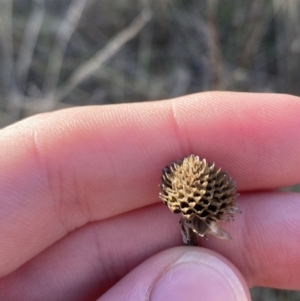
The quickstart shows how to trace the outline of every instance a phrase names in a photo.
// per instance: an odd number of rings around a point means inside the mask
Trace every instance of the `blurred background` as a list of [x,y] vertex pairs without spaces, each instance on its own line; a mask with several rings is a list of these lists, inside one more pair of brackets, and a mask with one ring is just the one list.
[[[0,128],[34,114],[75,106],[131,102],[164,99],[201,91],[218,90],[287,93],[300,96],[300,1],[293,0],[130,0],[0,0]],[[300,300],[300,293],[259,288],[254,288],[251,293],[254,301],[273,301]],[[292,190],[299,191],[299,187],[293,187]]]

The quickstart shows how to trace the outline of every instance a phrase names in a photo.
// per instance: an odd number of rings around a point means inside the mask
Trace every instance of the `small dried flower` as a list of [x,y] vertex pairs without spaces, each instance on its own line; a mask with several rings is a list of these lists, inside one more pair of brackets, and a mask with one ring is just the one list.
[[180,221],[183,240],[186,245],[197,245],[197,234],[202,237],[206,238],[206,234],[211,234],[222,239],[231,239],[230,234],[221,228],[218,224],[219,221],[234,221],[234,215],[241,212],[235,200],[238,195],[236,191],[236,184],[224,171],[215,168],[214,164],[207,163],[205,159],[201,159],[197,156],[191,155],[181,160],[171,163],[170,167],[165,167],[163,170],[160,198],[169,208],[173,213],[181,213],[182,217]]

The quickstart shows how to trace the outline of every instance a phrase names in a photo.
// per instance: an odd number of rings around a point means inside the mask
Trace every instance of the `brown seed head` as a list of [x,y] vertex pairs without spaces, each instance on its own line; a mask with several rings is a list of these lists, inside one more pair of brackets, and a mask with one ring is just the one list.
[[236,184],[224,171],[215,168],[214,164],[207,163],[205,159],[201,160],[198,156],[191,155],[181,160],[177,161],[164,169],[163,172],[160,197],[173,213],[182,213],[181,226],[185,244],[195,244],[194,232],[203,237],[208,233],[212,234],[223,239],[231,239],[230,234],[219,227],[217,223],[222,220],[233,221],[233,215],[240,212],[235,200],[238,195],[236,191]]

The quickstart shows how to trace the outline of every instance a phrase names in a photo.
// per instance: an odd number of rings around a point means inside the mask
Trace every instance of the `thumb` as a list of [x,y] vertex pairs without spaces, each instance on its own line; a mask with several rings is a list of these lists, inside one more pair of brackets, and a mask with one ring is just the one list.
[[142,300],[157,301],[166,301],[164,300],[180,301],[184,300],[195,301],[207,300],[214,301],[247,301],[251,300],[248,288],[245,281],[239,271],[226,259],[213,251],[198,247],[179,247],[164,251],[148,259],[132,271],[118,283],[102,296],[99,301],[121,300],[136,301]]

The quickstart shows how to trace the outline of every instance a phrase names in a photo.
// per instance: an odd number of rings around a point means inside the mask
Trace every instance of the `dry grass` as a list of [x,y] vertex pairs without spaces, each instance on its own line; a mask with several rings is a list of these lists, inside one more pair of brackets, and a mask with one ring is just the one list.
[[[300,94],[299,76],[300,60],[300,3],[296,0],[255,0],[251,1],[221,0],[152,0],[113,1],[79,0],[0,0],[0,128],[35,113],[58,109],[68,106],[141,101],[168,98],[205,90],[223,90],[269,92]],[[253,289],[253,301],[299,300],[300,294],[280,291]]]
[[1,66],[0,75],[0,127],[35,113],[56,109],[67,106],[152,100],[172,97],[204,90],[223,90],[291,93],[298,95],[300,91],[298,70],[300,65],[299,55],[300,51],[300,3],[295,0],[284,1],[274,0],[237,1],[231,0],[218,1],[178,0],[151,1],[143,0],[122,1],[68,0],[0,0],[0,11]]

